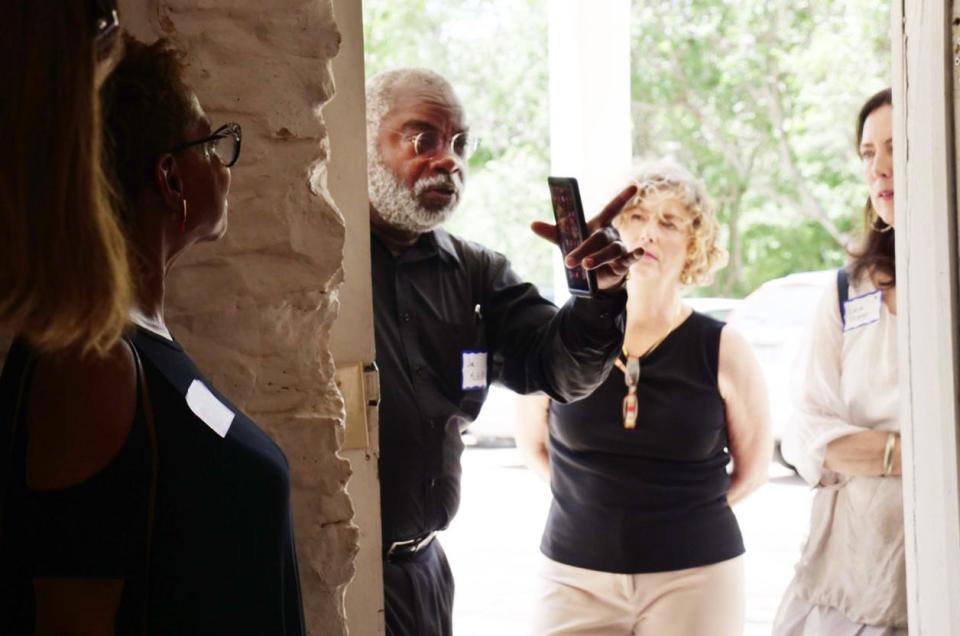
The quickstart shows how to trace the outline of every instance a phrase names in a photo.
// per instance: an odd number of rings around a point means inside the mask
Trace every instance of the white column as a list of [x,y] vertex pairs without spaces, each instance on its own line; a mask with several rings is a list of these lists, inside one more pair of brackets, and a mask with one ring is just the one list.
[[960,634],[960,511],[958,460],[958,277],[953,110],[954,65],[950,39],[950,2],[893,2],[893,50],[894,72],[898,314],[903,434],[905,530],[910,633],[924,635]]
[[[549,0],[549,45],[551,133],[551,174],[578,178],[587,219],[600,210],[607,201],[626,185],[631,163],[630,52],[630,0]],[[566,285],[559,256],[555,262],[555,289],[561,302],[566,295]]]

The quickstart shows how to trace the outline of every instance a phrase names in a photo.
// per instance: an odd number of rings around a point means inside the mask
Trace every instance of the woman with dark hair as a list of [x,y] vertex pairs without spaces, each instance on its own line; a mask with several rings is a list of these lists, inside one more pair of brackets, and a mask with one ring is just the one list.
[[104,354],[118,339],[128,320],[130,286],[124,238],[108,202],[106,183],[101,168],[101,134],[97,90],[119,59],[119,26],[115,0],[82,0],[63,2],[37,0],[4,3],[0,25],[0,87],[0,126],[5,144],[0,159],[0,327],[19,334],[37,347],[49,352],[73,348]]
[[304,627],[291,519],[289,464],[279,447],[211,385],[167,330],[163,316],[165,277],[177,257],[198,242],[217,240],[226,232],[230,168],[240,156],[240,125],[229,123],[214,129],[192,92],[183,84],[181,56],[163,40],[149,46],[127,37],[126,54],[102,90],[115,203],[128,239],[134,288],[133,329],[103,357],[45,353],[18,338],[0,379],[0,438],[13,441],[0,475],[0,492],[5,493],[0,528],[0,634],[304,634]]
[[814,318],[800,368],[804,375],[798,380],[797,414],[783,441],[783,455],[815,489],[810,530],[793,580],[783,599],[773,629],[777,636],[899,636],[907,633],[907,614],[901,486],[901,457],[897,362],[892,105],[889,88],[868,99],[857,118],[857,143],[869,196],[864,212],[866,232],[860,247],[852,251],[850,265],[838,273],[837,284],[826,291]]

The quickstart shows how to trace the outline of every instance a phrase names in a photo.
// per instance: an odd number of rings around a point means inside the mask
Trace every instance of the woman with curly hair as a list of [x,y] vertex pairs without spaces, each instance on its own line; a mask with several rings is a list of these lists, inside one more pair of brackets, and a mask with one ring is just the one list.
[[[677,164],[661,163],[642,168],[634,177],[639,191],[614,223],[628,249],[645,248],[645,256],[629,270],[626,330],[622,355],[607,380],[587,399],[564,405],[533,398],[519,424],[518,443],[532,468],[551,483],[553,499],[541,544],[543,585],[537,604],[532,632],[541,635],[570,634],[741,634],[744,620],[743,541],[731,507],[765,482],[772,448],[766,392],[759,367],[745,338],[721,322],[696,312],[680,300],[685,286],[705,283],[727,256],[717,245],[718,225],[702,184]],[[732,475],[725,469],[733,457]]]

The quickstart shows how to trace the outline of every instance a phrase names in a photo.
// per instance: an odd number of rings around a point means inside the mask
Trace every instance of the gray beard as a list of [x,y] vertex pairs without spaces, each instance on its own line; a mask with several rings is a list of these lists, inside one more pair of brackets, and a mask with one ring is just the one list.
[[[462,181],[455,176],[438,175],[421,179],[416,182],[412,191],[404,186],[383,164],[378,157],[372,157],[368,167],[368,183],[370,202],[383,221],[395,229],[420,234],[433,230],[449,220],[459,203],[462,190]],[[455,195],[449,204],[439,210],[429,210],[420,205],[417,196],[429,187],[446,184],[455,189]]]

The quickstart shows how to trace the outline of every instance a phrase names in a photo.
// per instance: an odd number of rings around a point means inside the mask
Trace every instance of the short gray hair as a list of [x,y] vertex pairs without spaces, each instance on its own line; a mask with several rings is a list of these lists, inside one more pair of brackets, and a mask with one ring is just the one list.
[[446,93],[455,94],[452,85],[440,74],[430,69],[417,67],[404,67],[380,72],[366,82],[366,128],[368,153],[370,157],[377,156],[377,141],[380,125],[384,117],[394,105],[397,93],[402,89],[414,86],[430,87]]

